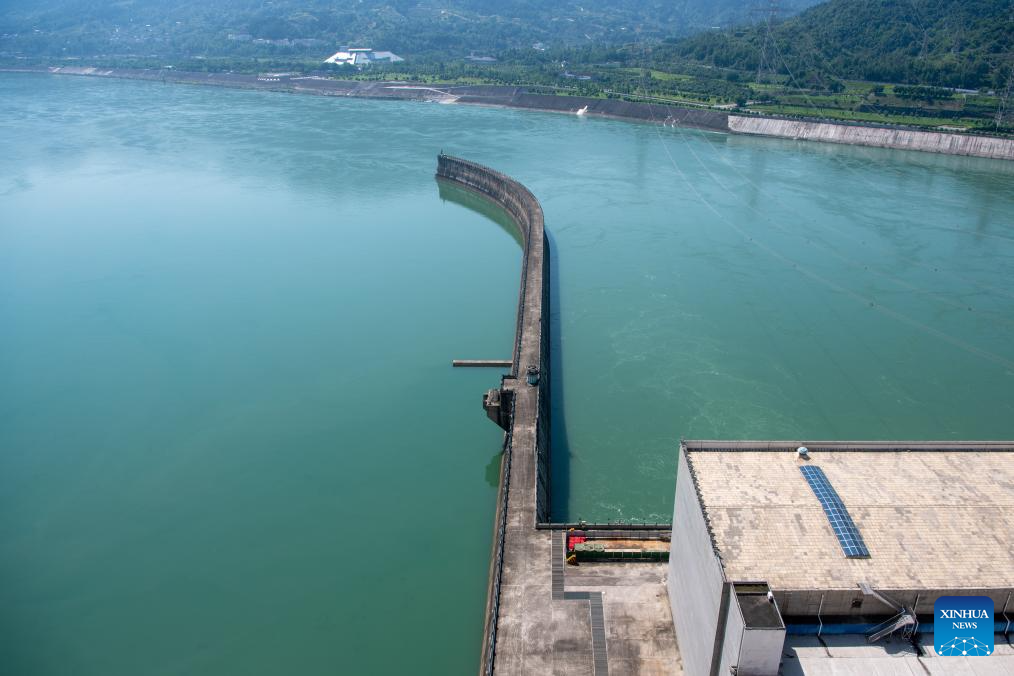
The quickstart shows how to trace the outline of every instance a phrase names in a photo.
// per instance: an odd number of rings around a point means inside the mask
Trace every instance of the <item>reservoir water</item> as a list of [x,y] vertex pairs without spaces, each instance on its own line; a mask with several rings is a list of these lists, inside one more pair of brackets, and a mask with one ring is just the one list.
[[450,369],[452,358],[507,358],[511,350],[520,256],[513,233],[457,195],[441,195],[432,176],[440,149],[487,164],[520,179],[543,201],[553,256],[554,516],[560,519],[670,518],[678,438],[1014,439],[1014,165],[991,161],[739,137],[568,116],[461,106],[320,98],[84,78],[0,75],[0,672],[15,674],[459,674],[477,667],[501,433],[481,413],[481,393],[498,381],[497,371]]

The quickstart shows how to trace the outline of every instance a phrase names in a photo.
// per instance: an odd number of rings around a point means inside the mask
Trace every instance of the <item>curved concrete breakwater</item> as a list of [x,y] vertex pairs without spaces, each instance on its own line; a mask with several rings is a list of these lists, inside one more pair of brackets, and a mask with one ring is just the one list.
[[[678,673],[679,661],[671,613],[664,587],[664,563],[585,567],[565,571],[566,524],[551,524],[550,497],[549,254],[542,209],[533,195],[519,182],[482,165],[441,154],[438,159],[437,178],[474,192],[501,207],[509,215],[522,237],[523,257],[514,351],[510,374],[502,378],[500,388],[488,391],[483,402],[488,416],[505,430],[489,575],[480,674],[583,673],[605,676],[611,668],[624,673]],[[670,525],[607,524],[599,526],[573,524],[589,536],[668,541]]]
[[482,663],[482,673],[492,673],[496,642],[505,556],[523,556],[528,535],[535,532],[536,522],[550,520],[549,390],[549,256],[542,209],[535,197],[523,185],[500,173],[475,163],[441,154],[438,158],[437,177],[476,192],[500,206],[510,215],[522,237],[523,249],[521,282],[518,302],[515,344],[510,375],[502,377],[500,390],[491,390],[483,400],[488,416],[505,429],[505,436],[487,596]]
[[507,176],[476,163],[441,154],[438,159],[437,176],[469,189],[496,203],[510,215],[522,237],[523,249],[521,281],[518,301],[516,335],[510,375],[503,377],[499,390],[490,390],[483,399],[487,415],[503,428],[515,447],[532,448],[538,461],[537,472],[531,477],[535,482],[533,524],[550,521],[550,470],[549,283],[549,253],[541,206],[528,189]]

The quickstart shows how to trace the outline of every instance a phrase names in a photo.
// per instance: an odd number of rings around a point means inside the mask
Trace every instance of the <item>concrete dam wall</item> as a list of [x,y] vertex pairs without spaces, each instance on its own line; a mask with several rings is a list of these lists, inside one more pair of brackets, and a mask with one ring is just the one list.
[[[516,379],[523,377],[528,367],[535,366],[543,376],[549,373],[549,267],[548,242],[544,230],[544,218],[540,203],[528,189],[513,179],[479,164],[442,154],[438,159],[437,177],[458,184],[475,192],[498,205],[511,216],[523,241],[522,271],[517,313],[517,324],[511,376]],[[548,378],[540,378],[537,391],[548,393]]]
[[732,115],[728,118],[729,130],[735,133],[794,139],[940,153],[998,159],[1014,160],[1014,139],[973,135],[859,126],[806,121],[748,117]]
[[500,593],[505,559],[526,546],[538,523],[550,520],[550,491],[549,254],[542,209],[535,197],[520,183],[485,166],[441,154],[438,159],[437,178],[471,190],[498,205],[510,216],[522,237],[523,253],[514,350],[510,375],[502,377],[500,390],[491,390],[483,400],[487,415],[505,429],[504,446],[493,538],[483,638],[481,673],[492,674],[497,641],[498,620],[501,608]]

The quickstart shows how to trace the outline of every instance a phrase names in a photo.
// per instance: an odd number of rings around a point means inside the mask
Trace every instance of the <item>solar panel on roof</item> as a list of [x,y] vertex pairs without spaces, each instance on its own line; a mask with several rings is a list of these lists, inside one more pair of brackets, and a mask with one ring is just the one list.
[[846,507],[820,467],[809,465],[802,465],[800,470],[819,501],[846,556],[850,558],[861,558],[870,556],[869,551]]

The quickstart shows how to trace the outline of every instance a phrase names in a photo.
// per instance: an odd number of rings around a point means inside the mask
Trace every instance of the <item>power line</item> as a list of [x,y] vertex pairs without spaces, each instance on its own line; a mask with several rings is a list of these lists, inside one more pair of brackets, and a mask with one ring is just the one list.
[[758,64],[757,81],[761,82],[765,70],[770,71],[773,75],[774,71],[770,62],[768,49],[772,41],[771,30],[771,25],[773,21],[777,19],[779,15],[787,11],[780,6],[780,0],[768,0],[767,5],[751,8],[750,13],[764,15],[765,31]]
[[995,119],[995,125],[998,130],[1002,127],[1008,114],[1008,105],[1011,92],[1014,87],[1014,62],[1012,62],[1010,68],[1007,82],[1002,94],[998,95],[998,107]]

